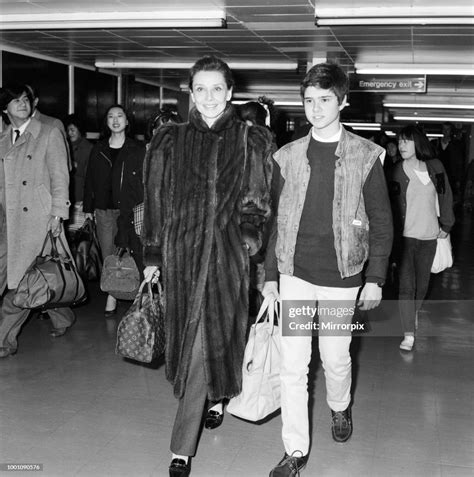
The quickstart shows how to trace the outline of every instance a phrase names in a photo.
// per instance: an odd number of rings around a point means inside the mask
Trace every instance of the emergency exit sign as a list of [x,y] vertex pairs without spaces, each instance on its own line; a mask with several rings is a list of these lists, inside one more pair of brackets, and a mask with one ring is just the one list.
[[400,76],[384,76],[354,75],[351,80],[350,90],[356,92],[371,92],[420,93],[426,93],[426,76],[416,76],[412,75]]

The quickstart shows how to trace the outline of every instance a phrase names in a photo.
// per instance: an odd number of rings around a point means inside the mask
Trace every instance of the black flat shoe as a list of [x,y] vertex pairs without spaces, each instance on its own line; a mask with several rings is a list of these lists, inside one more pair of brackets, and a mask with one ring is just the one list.
[[205,418],[204,427],[207,429],[214,429],[218,427],[222,424],[223,420],[224,414],[213,410],[208,410]]
[[115,308],[111,310],[104,310],[104,314],[105,318],[115,317],[113,316],[115,316],[117,312],[117,308]]
[[169,476],[172,477],[188,477],[190,474],[190,461],[189,459],[187,464],[183,459],[176,458],[171,461],[171,463],[169,467]]

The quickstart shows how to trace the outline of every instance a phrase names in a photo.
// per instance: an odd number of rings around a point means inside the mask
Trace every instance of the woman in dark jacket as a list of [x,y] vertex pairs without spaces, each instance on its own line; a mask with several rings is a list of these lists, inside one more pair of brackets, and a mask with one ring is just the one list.
[[416,316],[426,295],[429,283],[431,268],[437,247],[437,238],[446,239],[454,223],[453,203],[452,194],[448,179],[442,163],[437,159],[433,159],[433,152],[428,139],[418,126],[407,126],[399,133],[399,150],[403,161],[396,164],[390,184],[390,190],[396,202],[396,213],[394,219],[397,234],[402,235],[402,246],[399,279],[399,306],[404,337],[399,348],[405,351],[411,351],[414,345]]
[[249,256],[257,253],[261,245],[263,225],[270,215],[270,198],[272,137],[268,131],[257,126],[250,128],[238,118],[230,102],[233,80],[228,64],[214,57],[204,57],[191,68],[189,87],[195,106],[191,111],[188,124],[164,124],[153,138],[146,156],[144,175],[145,194],[142,239],[144,243],[145,279],[150,280],[161,272],[165,296],[165,315],[167,330],[166,357],[166,373],[180,402],[171,440],[172,461],[170,467],[170,476],[190,475],[189,458],[195,454],[203,413],[207,429],[217,427],[222,421],[222,400],[240,394],[242,378],[241,373],[248,316],[248,284]]
[[[87,170],[84,193],[83,209],[87,216],[91,218],[94,211],[97,225],[97,231],[103,257],[114,254],[116,247],[120,249],[129,249],[137,264],[138,269],[143,271],[141,245],[139,239],[135,234],[133,220],[133,207],[143,201],[142,171],[145,147],[126,135],[129,123],[127,115],[122,106],[114,105],[108,108],[105,118],[106,124],[106,137],[98,142],[92,150]],[[105,317],[113,316],[116,312],[116,299],[109,294],[105,309]]]

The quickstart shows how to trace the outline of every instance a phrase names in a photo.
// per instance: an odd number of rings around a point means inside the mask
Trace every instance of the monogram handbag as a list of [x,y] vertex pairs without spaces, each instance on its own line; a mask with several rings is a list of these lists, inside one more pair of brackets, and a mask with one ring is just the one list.
[[115,255],[110,255],[105,258],[100,283],[101,290],[111,295],[117,299],[128,300],[134,300],[140,287],[140,279],[139,272],[134,259],[127,253],[121,256]]
[[[74,262],[60,235],[55,238],[49,230],[40,253],[26,271],[16,290],[13,302],[18,307],[31,309],[36,308],[44,309],[70,306],[80,303],[86,299],[86,293],[83,282]],[[49,254],[44,253],[49,242],[51,246]],[[58,243],[62,249],[58,249]]]
[[[127,358],[146,363],[150,363],[153,359],[158,357],[164,353],[166,337],[162,304],[162,291],[159,283],[157,292],[153,291],[151,282],[146,283],[144,280],[132,305],[120,321],[117,331],[116,354],[120,355]],[[147,291],[143,290],[146,285]]]
[[274,319],[278,316],[276,302],[270,297],[266,297],[261,306],[255,322],[252,326],[245,350],[242,371],[242,392],[228,402],[227,411],[233,415],[251,421],[259,421],[275,411],[280,407],[280,334],[278,326],[274,324]]

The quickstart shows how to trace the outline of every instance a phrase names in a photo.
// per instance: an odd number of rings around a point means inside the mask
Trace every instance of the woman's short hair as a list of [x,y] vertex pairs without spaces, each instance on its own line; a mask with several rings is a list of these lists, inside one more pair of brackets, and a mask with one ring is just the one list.
[[300,90],[301,97],[304,98],[304,95],[307,88],[311,86],[323,89],[328,89],[334,92],[340,105],[347,94],[349,90],[349,81],[347,76],[343,69],[337,65],[332,63],[321,63],[312,67],[308,72],[301,83]]
[[408,125],[401,130],[398,134],[398,140],[407,140],[414,141],[415,148],[417,160],[426,161],[435,158],[433,147],[430,142],[428,138],[420,126],[416,125]]
[[192,91],[193,83],[194,76],[198,73],[204,71],[217,71],[223,74],[228,90],[234,86],[234,81],[232,73],[228,65],[224,61],[220,59],[215,56],[205,56],[200,59],[194,64],[190,70],[189,75],[189,80],[188,85],[190,90]]
[[30,103],[31,109],[33,111],[33,103],[34,99],[31,92],[30,88],[26,84],[20,83],[12,83],[0,88],[0,110],[2,111],[6,110],[7,106],[13,99],[17,99],[21,97],[25,93]]

